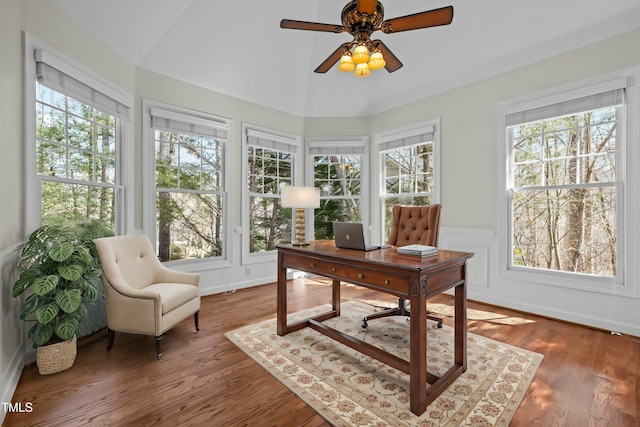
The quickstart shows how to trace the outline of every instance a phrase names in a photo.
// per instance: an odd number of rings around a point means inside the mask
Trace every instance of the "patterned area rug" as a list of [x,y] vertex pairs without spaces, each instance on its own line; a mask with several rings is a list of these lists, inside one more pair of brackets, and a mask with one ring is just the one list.
[[[462,425],[485,426],[507,426],[530,384],[542,359],[542,355],[472,334],[468,334],[468,369],[418,417],[409,411],[409,376],[345,346],[309,328],[304,329],[279,337],[276,333],[276,324],[274,319],[229,332],[225,335],[234,343],[307,403],[332,424],[338,426],[458,426]],[[328,325],[408,360],[409,356],[408,339],[409,324],[406,317],[388,317],[370,321],[367,330],[360,326],[364,315],[374,312],[375,308],[367,304],[351,301],[342,304],[342,316],[323,322]],[[453,363],[453,329],[445,325],[441,330],[434,326],[428,330],[427,341],[428,370],[440,377]],[[290,320],[306,318],[312,314],[328,311],[331,306],[325,306],[290,314]]]

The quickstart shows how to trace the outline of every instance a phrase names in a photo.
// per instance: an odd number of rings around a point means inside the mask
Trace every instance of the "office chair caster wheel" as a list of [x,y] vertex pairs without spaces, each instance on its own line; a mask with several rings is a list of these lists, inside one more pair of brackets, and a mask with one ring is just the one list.
[[368,326],[367,318],[365,317],[363,318],[362,327],[364,329],[366,329]]
[[437,328],[439,328],[439,329],[443,327],[443,325],[442,321],[439,321],[437,324]]

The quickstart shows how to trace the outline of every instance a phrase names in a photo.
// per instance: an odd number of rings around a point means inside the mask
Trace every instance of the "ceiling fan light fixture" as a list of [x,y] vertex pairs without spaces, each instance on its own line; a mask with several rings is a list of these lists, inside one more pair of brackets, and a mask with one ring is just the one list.
[[358,44],[358,45],[355,49],[352,58],[354,63],[359,65],[360,64],[366,64],[369,60],[369,52],[367,48],[364,44]]
[[357,77],[365,77],[370,76],[371,72],[367,63],[359,63],[361,64],[357,64],[354,75]]
[[350,53],[345,53],[341,58],[339,65],[339,70],[343,72],[350,72],[354,71],[355,67],[351,54]]
[[370,70],[379,70],[385,67],[386,63],[385,59],[380,51],[377,51],[371,54],[368,64]]

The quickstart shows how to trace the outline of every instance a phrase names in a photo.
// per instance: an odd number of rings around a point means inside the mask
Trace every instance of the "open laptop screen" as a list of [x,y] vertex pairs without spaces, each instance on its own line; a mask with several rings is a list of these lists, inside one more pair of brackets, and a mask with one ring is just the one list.
[[336,247],[341,248],[363,250],[370,250],[379,249],[379,246],[366,245],[364,237],[363,223],[353,222],[337,222],[337,221],[333,223],[333,228]]

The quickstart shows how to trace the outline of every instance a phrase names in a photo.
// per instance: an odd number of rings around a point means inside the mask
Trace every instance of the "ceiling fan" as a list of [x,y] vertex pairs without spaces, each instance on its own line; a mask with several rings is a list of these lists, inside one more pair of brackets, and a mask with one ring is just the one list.
[[453,17],[453,6],[449,6],[386,20],[384,20],[384,9],[382,3],[376,0],[352,0],[342,10],[342,25],[338,25],[283,19],[280,24],[280,28],[338,33],[347,32],[355,38],[350,42],[343,43],[323,62],[314,71],[318,73],[325,73],[340,59],[339,70],[344,71],[355,71],[355,75],[362,77],[369,75],[371,70],[376,70],[384,67],[388,72],[394,72],[403,66],[402,62],[397,58],[381,40],[371,40],[371,34],[379,30],[386,34],[451,24]]

